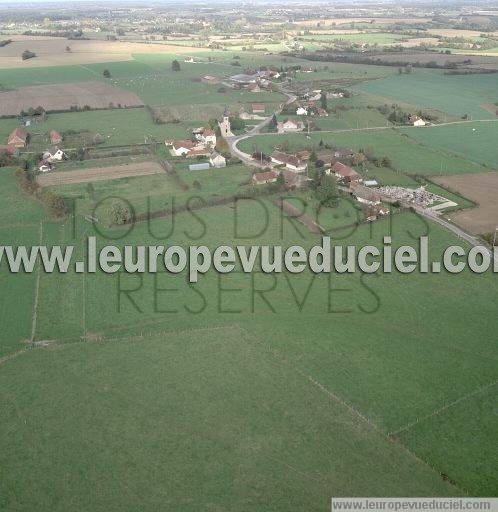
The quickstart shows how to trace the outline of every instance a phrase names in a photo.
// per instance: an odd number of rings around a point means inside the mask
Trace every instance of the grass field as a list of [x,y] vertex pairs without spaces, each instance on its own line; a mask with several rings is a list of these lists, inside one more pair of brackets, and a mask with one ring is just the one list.
[[402,133],[393,129],[379,130],[348,131],[333,133],[310,133],[311,140],[306,139],[305,134],[277,135],[262,137],[255,137],[241,141],[237,147],[246,152],[252,153],[254,145],[263,152],[272,152],[274,147],[288,140],[290,150],[296,150],[317,145],[320,141],[341,147],[350,147],[357,150],[370,148],[376,156],[388,156],[396,169],[403,173],[425,175],[442,175],[486,172],[487,168],[459,156],[440,151],[418,143]]
[[420,108],[437,109],[448,114],[460,116],[468,115],[475,119],[488,119],[494,117],[491,113],[480,105],[498,102],[497,88],[498,84],[498,74],[484,75],[454,76],[444,75],[442,71],[415,70],[410,74],[392,74],[387,78],[359,85],[357,89],[375,96],[385,98],[388,104],[395,100],[411,104]]
[[[394,274],[375,277],[341,276],[284,275],[272,276],[207,273],[194,288],[182,276],[158,275],[75,274],[72,269],[66,274],[41,274],[37,293],[37,275],[2,277],[18,299],[14,301],[2,293],[5,326],[0,349],[5,356],[24,348],[33,323],[34,340],[48,340],[47,348],[34,349],[2,363],[0,395],[6,414],[2,427],[1,466],[11,468],[1,481],[3,506],[29,509],[34,495],[41,510],[65,509],[70,496],[87,496],[83,509],[109,509],[111,500],[121,509],[132,509],[139,500],[143,509],[153,509],[165,493],[175,509],[191,509],[193,503],[208,502],[212,510],[247,499],[246,510],[259,509],[259,500],[248,492],[249,481],[260,497],[274,496],[273,510],[289,510],[289,503],[308,503],[307,510],[320,510],[327,506],[329,495],[354,493],[403,495],[490,494],[496,491],[496,476],[491,465],[481,462],[481,480],[476,479],[473,465],[485,450],[493,450],[491,418],[478,427],[489,433],[475,438],[465,457],[443,461],[435,433],[423,430],[423,422],[413,429],[405,427],[417,419],[432,414],[445,424],[446,446],[463,436],[461,421],[452,421],[453,408],[439,409],[497,380],[491,322],[468,322],[468,318],[492,316],[496,284],[495,276]],[[117,245],[153,244],[253,244],[314,245],[320,238],[285,220],[271,202],[245,201],[238,205],[217,207],[137,226]],[[76,258],[83,255],[83,237],[94,230],[78,216],[74,234],[72,222],[43,224],[43,244],[75,244]],[[344,244],[378,244],[389,227],[388,221],[335,234]],[[427,226],[413,214],[394,217],[391,230],[395,246],[414,241],[409,236],[424,233]],[[35,207],[5,241],[38,243],[41,212]],[[96,194],[136,194],[140,202],[144,192],[159,186],[144,179],[101,190],[96,182]],[[435,258],[446,245],[455,242],[452,236],[430,225],[431,255]],[[172,467],[181,482],[190,474],[193,490],[188,501],[176,490]],[[459,404],[464,410],[489,395],[487,390]],[[343,206],[328,213],[330,222],[343,222]],[[112,465],[116,484],[102,479],[108,465]],[[444,483],[437,471],[448,473],[457,487]],[[30,449],[30,472],[17,462],[26,458]],[[115,237],[119,232],[101,226],[104,235]],[[386,434],[402,429],[397,443]],[[87,399],[75,409],[76,397],[83,393]],[[97,486],[99,498],[89,498],[89,489]],[[60,484],[63,470],[69,483]],[[239,484],[230,485],[236,471]],[[57,446],[56,456],[45,456]],[[110,241],[99,236],[99,245]]]
[[485,164],[494,168],[498,167],[498,149],[496,143],[498,136],[498,121],[494,122],[476,122],[428,128],[423,130],[406,130],[405,132],[409,137],[421,142],[426,146],[445,151],[458,155],[469,160]]

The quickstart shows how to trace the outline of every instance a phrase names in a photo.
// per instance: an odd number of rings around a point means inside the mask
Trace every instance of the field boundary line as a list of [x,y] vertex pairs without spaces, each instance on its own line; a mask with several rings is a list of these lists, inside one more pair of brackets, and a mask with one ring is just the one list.
[[[31,332],[30,339],[30,343],[33,343],[35,338],[36,332],[38,314],[39,300],[40,285],[41,277],[41,261],[38,261],[37,274],[36,280],[34,301],[33,310]],[[39,238],[39,246],[43,245],[42,244],[43,238],[43,221],[40,221]]]
[[[416,462],[429,468],[442,478],[443,476],[440,470],[427,461],[420,457],[397,438],[390,435],[383,430],[373,421],[368,418],[353,406],[331,391],[318,381],[304,371],[299,368],[291,361],[269,345],[243,328],[239,324],[235,324],[241,332],[269,351],[271,355],[281,362],[287,365],[298,374],[304,377],[314,386],[331,398],[340,405],[346,408],[364,423],[368,425],[373,431],[387,441],[393,444],[403,451]],[[471,494],[467,490],[452,480],[447,483],[466,495]]]
[[480,394],[485,391],[497,385],[498,385],[498,378],[496,380],[490,383],[486,384],[459,398],[450,402],[443,406],[424,416],[420,417],[397,430],[388,433],[388,436],[396,436],[402,433],[407,431],[416,425],[424,421],[436,416],[445,411],[459,404],[472,397]]

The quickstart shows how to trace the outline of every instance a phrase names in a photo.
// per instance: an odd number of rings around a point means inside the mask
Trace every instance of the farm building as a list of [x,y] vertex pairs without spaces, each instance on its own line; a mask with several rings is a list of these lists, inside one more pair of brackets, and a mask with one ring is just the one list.
[[253,75],[243,74],[238,74],[230,77],[230,80],[238,84],[247,84],[256,83],[257,81],[257,76]]
[[50,138],[51,144],[55,146],[56,145],[61,144],[63,140],[63,137],[55,130],[51,130],[50,134]]
[[307,164],[294,155],[289,155],[283,152],[275,151],[271,157],[272,162],[278,165],[285,165],[286,169],[290,171],[298,173],[306,171],[307,167]]
[[348,148],[337,148],[334,152],[334,157],[337,158],[352,158],[355,154],[355,153],[352,149]]
[[66,158],[67,158],[67,155],[60,149],[56,147],[54,147],[49,150],[45,151],[42,156],[43,160],[52,163],[57,161],[61,161]]
[[212,166],[216,168],[222,168],[226,167],[226,159],[221,155],[215,151],[211,154],[210,159],[209,161]]
[[8,138],[8,145],[12,145],[16,148],[25,148],[27,144],[29,136],[27,132],[22,128],[15,128],[11,133]]
[[208,75],[206,75],[200,78],[202,83],[211,84],[217,84],[221,83],[221,80],[218,78],[214,76]]
[[207,162],[203,163],[193,164],[190,164],[188,167],[189,172],[190,171],[194,171],[207,170],[210,168],[210,164]]
[[274,171],[267,171],[265,172],[257,173],[253,174],[252,179],[253,186],[254,185],[258,185],[271,183],[276,182],[278,177],[279,173],[278,173]]
[[350,185],[356,184],[361,181],[361,176],[353,169],[348,166],[343,164],[337,161],[329,170],[329,174],[331,173],[335,175],[338,179]]
[[200,140],[204,143],[208,145],[215,146],[217,141],[216,134],[213,130],[207,129],[206,131],[205,129],[201,135]]
[[247,86],[247,90],[248,90],[255,93],[261,92],[261,90],[260,86],[256,83],[252,83]]
[[211,149],[201,145],[199,146],[193,147],[186,155],[187,158],[208,157],[209,157],[211,153]]
[[277,129],[278,133],[285,133],[302,131],[304,128],[304,124],[300,121],[295,121],[291,119],[287,119],[285,120],[277,123]]
[[192,141],[186,140],[182,140],[184,141],[173,141],[171,145],[173,147],[170,151],[171,155],[174,156],[181,156],[186,155],[191,152],[191,151],[195,146],[195,145]]
[[317,109],[317,113],[319,117],[328,117],[329,114],[328,113],[326,110],[320,107],[320,108]]
[[381,197],[379,193],[362,185],[356,185],[352,192],[352,196],[356,198],[358,202],[371,206],[379,205],[381,202]]
[[266,108],[264,104],[258,103],[253,103],[252,106],[252,110],[253,114],[265,113],[266,112]]
[[296,115],[302,116],[306,116],[308,115],[308,111],[305,107],[301,107],[301,106],[296,109]]
[[41,160],[38,164],[38,170],[41,172],[48,172],[52,170],[52,164],[49,162],[45,160]]
[[418,127],[424,126],[426,125],[426,121],[421,117],[417,115],[411,115],[409,121],[410,119],[410,122],[413,126]]

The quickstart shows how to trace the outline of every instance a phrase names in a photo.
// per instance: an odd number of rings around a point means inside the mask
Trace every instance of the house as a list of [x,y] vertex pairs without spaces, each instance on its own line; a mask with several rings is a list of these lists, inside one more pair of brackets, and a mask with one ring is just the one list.
[[0,154],[5,154],[11,156],[18,156],[19,154],[19,149],[12,145],[3,145],[1,146],[0,147]]
[[15,128],[11,133],[8,138],[8,145],[12,145],[16,148],[25,148],[27,144],[29,136],[27,132],[22,128]]
[[222,168],[226,167],[226,161],[225,157],[224,157],[215,151],[211,154],[209,161],[212,167],[218,168]]
[[253,174],[252,179],[252,184],[254,185],[258,185],[272,183],[276,182],[279,175],[280,174],[275,171],[268,171],[264,172],[258,173]]
[[381,202],[381,197],[376,191],[363,186],[364,185],[357,185],[353,190],[352,195],[356,198],[358,202],[371,206],[379,205]]
[[312,179],[306,176],[307,175],[298,174],[294,172],[286,170],[283,170],[282,172],[284,179],[285,184],[287,188],[299,188],[303,186]]
[[300,72],[305,73],[312,73],[313,71],[314,70],[310,67],[301,67]]
[[185,57],[184,62],[187,63],[194,63],[195,61],[196,60],[192,57]]
[[266,112],[266,109],[264,104],[258,103],[253,103],[252,106],[252,110],[253,114],[264,113]]
[[277,129],[278,133],[282,133],[295,132],[302,131],[304,128],[304,123],[300,121],[295,121],[291,119],[287,119],[285,120],[277,123]]
[[309,115],[308,114],[308,110],[304,107],[301,106],[296,109],[296,115],[305,116]]
[[354,157],[355,153],[352,149],[348,148],[336,148],[334,151],[334,157],[339,159],[344,158],[350,158]]
[[172,156],[181,156],[186,155],[191,152],[195,145],[192,141],[188,140],[181,141],[173,141],[171,145],[172,147],[170,151]]
[[213,130],[207,129],[202,132],[200,140],[205,144],[208,145],[215,146],[217,141],[216,134]]
[[252,83],[247,86],[247,90],[251,92],[257,93],[261,92],[261,89],[258,83]]
[[44,160],[40,160],[38,163],[38,170],[41,172],[48,172],[52,170],[52,164],[49,162]]
[[50,133],[50,138],[51,144],[55,146],[61,144],[63,140],[63,137],[55,130],[51,130]]
[[52,163],[58,161],[62,161],[63,159],[67,158],[67,155],[60,149],[56,147],[51,148],[51,149],[44,152],[42,158],[45,161]]
[[209,157],[211,153],[211,149],[204,146],[199,145],[192,148],[186,155],[187,158],[208,157]]
[[361,180],[361,176],[353,169],[348,166],[343,164],[340,162],[335,162],[331,167],[328,173],[334,174],[338,179],[350,185],[359,183]]
[[298,173],[306,171],[307,167],[307,164],[294,155],[289,155],[285,153],[279,151],[275,151],[271,156],[271,160],[274,164],[279,165],[285,165],[286,169],[293,172]]
[[426,122],[424,119],[417,115],[411,115],[409,119],[411,124],[416,127],[426,126]]
[[320,108],[317,109],[317,113],[319,117],[328,117],[329,114],[328,113],[326,110],[320,107]]

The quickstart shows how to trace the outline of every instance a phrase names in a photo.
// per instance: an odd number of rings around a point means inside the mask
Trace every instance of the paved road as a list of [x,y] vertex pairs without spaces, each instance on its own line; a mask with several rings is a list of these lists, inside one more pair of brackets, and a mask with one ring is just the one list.
[[[261,130],[267,126],[271,121],[274,115],[280,114],[286,105],[290,104],[297,100],[297,96],[284,90],[278,91],[286,96],[287,100],[282,104],[278,110],[273,113],[268,117],[261,121],[248,132],[239,136],[227,137],[226,140],[229,146],[230,153],[247,165],[260,168],[267,167],[267,164],[262,164],[254,159],[246,153],[237,148],[237,144],[239,141],[258,135],[262,135]],[[269,135],[269,133],[265,133],[264,135]]]
[[[237,146],[238,142],[252,137],[261,135],[270,136],[279,135],[273,132],[265,133],[261,133],[261,130],[269,124],[273,116],[272,114],[256,125],[248,132],[242,135],[226,138],[231,154],[238,158],[247,165],[258,168],[263,168],[268,166],[255,160],[248,154],[240,150]],[[445,229],[455,234],[458,238],[467,242],[472,246],[483,246],[482,241],[463,230],[440,216],[437,212],[422,208],[415,207],[415,211],[425,218],[438,224]],[[396,127],[390,126],[379,126],[377,127],[353,128],[346,129],[322,130],[316,133],[337,133],[396,129]],[[426,130],[435,127],[469,123],[484,122],[498,122],[498,119],[481,119],[477,120],[463,120],[441,123],[427,127]],[[297,100],[297,96],[285,90],[279,91],[287,96],[287,100],[274,114],[276,115],[280,114],[285,106]],[[498,262],[498,254],[494,254],[492,250],[488,249],[492,258]],[[407,126],[403,128],[422,129],[419,127]]]
[[443,218],[435,212],[428,209],[420,208],[415,207],[415,210],[418,214],[427,219],[436,223],[445,229],[453,233],[461,240],[463,240],[472,246],[477,247],[485,247],[493,259],[498,263],[498,253],[494,254],[492,250],[487,248],[480,239],[468,233],[456,225],[455,225]]

